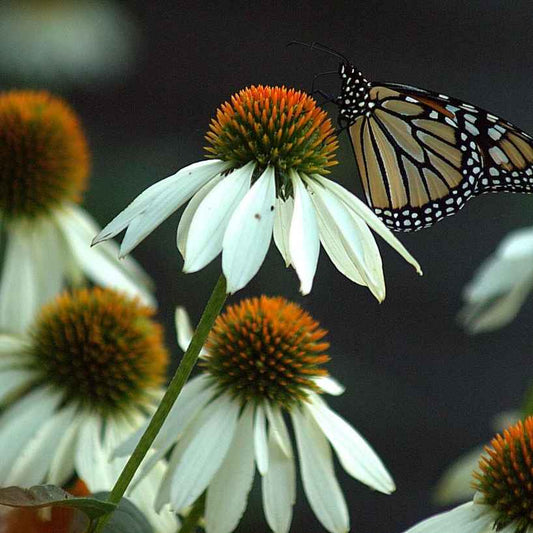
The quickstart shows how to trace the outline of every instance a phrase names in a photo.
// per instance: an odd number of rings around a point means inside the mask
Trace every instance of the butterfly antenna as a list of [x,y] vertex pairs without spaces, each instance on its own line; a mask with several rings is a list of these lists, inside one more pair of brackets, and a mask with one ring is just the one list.
[[310,50],[316,49],[327,53],[336,57],[340,59],[345,63],[349,63],[349,61],[344,55],[337,51],[327,46],[317,42],[308,43],[300,41],[295,40],[289,42],[286,46],[298,45],[306,47],[312,49]]

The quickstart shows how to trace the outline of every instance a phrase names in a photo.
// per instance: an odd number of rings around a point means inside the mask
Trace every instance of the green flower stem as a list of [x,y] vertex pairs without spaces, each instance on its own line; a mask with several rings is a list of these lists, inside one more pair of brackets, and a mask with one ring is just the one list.
[[178,533],[193,533],[196,531],[198,524],[204,513],[205,507],[205,491],[195,502],[186,518],[184,520],[181,527],[178,531]]
[[[147,428],[121,473],[108,497],[107,501],[115,504],[119,503],[144,458],[167,417],[170,410],[178,397],[198,359],[199,354],[216,319],[219,314],[226,299],[226,282],[225,277],[221,275],[205,308],[197,328],[169,386]],[[112,514],[107,514],[99,520],[94,533],[100,533]]]

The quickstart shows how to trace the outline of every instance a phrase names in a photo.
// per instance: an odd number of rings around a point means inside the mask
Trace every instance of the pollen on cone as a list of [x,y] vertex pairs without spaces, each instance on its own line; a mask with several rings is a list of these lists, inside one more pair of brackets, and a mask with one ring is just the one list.
[[27,91],[0,92],[0,213],[4,218],[33,217],[45,213],[64,201],[80,201],[82,192],[85,188],[89,167],[89,159],[87,143],[78,119],[73,111],[64,101],[43,91]]
[[263,168],[269,165],[283,173],[292,169],[306,173],[328,174],[328,168],[337,163],[334,157],[338,144],[331,122],[326,113],[317,106],[315,100],[304,92],[282,87],[272,87],[259,85],[247,88],[234,95],[220,107],[210,125],[206,138],[209,144],[206,149],[210,157],[218,158],[240,165],[253,161]]

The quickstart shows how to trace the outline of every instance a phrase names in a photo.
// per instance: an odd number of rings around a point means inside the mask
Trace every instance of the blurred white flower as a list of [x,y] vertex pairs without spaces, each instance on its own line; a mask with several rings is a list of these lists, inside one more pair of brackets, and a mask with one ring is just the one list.
[[523,422],[519,422],[494,438],[479,460],[478,468],[471,479],[477,491],[472,500],[447,512],[436,515],[421,522],[408,530],[407,533],[492,533],[496,531],[503,533],[533,533],[533,475],[531,469],[533,458],[533,417],[529,417]]
[[[388,494],[395,490],[394,482],[376,453],[356,430],[329,408],[320,393],[341,394],[344,389],[320,367],[330,358],[323,353],[330,345],[322,340],[326,332],[300,307],[281,298],[263,297],[246,300],[228,308],[217,320],[202,354],[202,374],[188,382],[153,444],[156,451],[142,472],[149,472],[150,466],[174,447],[156,502],[157,508],[168,501],[174,510],[181,511],[195,502],[206,490],[205,525],[207,533],[229,533],[235,529],[245,509],[256,466],[261,476],[264,513],[270,528],[276,533],[288,533],[296,496],[295,455],[283,413],[290,415],[295,434],[304,492],[317,518],[329,532],[342,533],[349,530],[349,514],[343,494],[335,475],[331,447],[347,473],[376,490]],[[176,317],[179,344],[185,351],[193,334],[184,309],[178,309]],[[141,431],[119,448],[118,453],[130,453],[140,436]]]
[[113,237],[127,229],[119,251],[122,257],[127,254],[173,212],[190,200],[180,220],[177,235],[177,245],[184,258],[184,272],[194,272],[203,268],[222,252],[222,269],[227,280],[228,292],[232,293],[244,287],[257,273],[268,251],[272,236],[287,266],[292,265],[300,280],[303,295],[311,291],[321,244],[337,268],[352,281],[368,287],[380,302],[386,295],[380,254],[370,228],[376,232],[421,273],[418,263],[370,209],[360,200],[341,186],[323,176],[334,162],[333,155],[337,145],[330,122],[309,96],[293,90],[258,86],[243,90],[220,108],[207,136],[212,160],[194,163],[148,188],[102,230],[92,243],[97,243]]
[[118,2],[107,0],[4,0],[0,6],[0,72],[3,78],[9,77],[34,84],[61,85],[78,85],[85,86],[89,83],[103,83],[110,80],[121,80],[134,64],[138,46],[139,35],[134,21],[125,8]]
[[[162,343],[162,329],[151,320],[153,310],[132,299],[108,289],[95,288],[62,295],[42,309],[33,324],[23,336],[0,335],[0,403],[4,408],[0,418],[0,478],[3,486],[14,485],[27,487],[45,482],[60,485],[65,483],[76,473],[92,492],[110,490],[128,458],[112,458],[112,451],[145,422],[147,413],[153,412],[162,393],[160,387],[164,381],[168,355]],[[179,524],[167,506],[158,513],[154,512],[154,498],[166,471],[165,463],[160,461],[127,495],[147,517],[158,533],[175,533]]]
[[533,287],[533,228],[525,228],[511,232],[500,244],[495,253],[484,262],[476,273],[472,281],[465,287],[464,294],[465,305],[459,315],[466,328],[473,333],[477,333],[497,329],[506,325],[514,319]]
[[[463,454],[445,470],[435,489],[434,497],[436,504],[445,505],[466,501],[472,498],[475,492],[472,482],[472,474],[477,468],[479,463],[479,459],[484,450],[485,445],[480,445]],[[507,411],[499,414],[495,416],[492,424],[494,431],[501,431],[517,422],[521,414],[517,411]]]
[[12,91],[0,94],[0,229],[7,239],[0,285],[0,328],[5,331],[23,332],[42,304],[61,291],[66,282],[76,285],[83,283],[86,278],[101,285],[114,287],[141,298],[149,304],[155,303],[150,293],[151,282],[134,261],[119,262],[116,255],[117,249],[113,242],[100,249],[91,249],[90,241],[99,228],[88,214],[74,203],[79,201],[87,179],[89,162],[86,140],[75,114],[63,101],[44,92],[26,91]]

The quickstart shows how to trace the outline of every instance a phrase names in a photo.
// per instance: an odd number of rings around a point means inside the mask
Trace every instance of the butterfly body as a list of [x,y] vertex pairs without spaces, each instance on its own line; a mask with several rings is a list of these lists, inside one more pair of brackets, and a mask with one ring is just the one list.
[[473,105],[445,95],[402,84],[369,82],[351,63],[342,62],[338,73],[342,81],[341,92],[336,101],[339,108],[339,124],[348,129],[367,202],[388,227],[397,231],[413,231],[427,227],[461,209],[470,198],[486,192],[533,192],[533,138],[510,123]]

